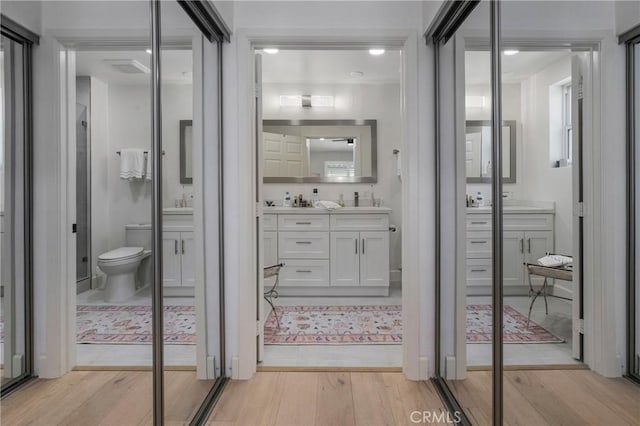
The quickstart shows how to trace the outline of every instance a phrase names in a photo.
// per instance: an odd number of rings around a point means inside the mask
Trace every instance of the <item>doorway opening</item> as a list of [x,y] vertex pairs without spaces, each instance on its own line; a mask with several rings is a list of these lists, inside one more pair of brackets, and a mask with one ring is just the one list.
[[258,361],[260,367],[400,367],[402,363],[402,275],[401,246],[402,212],[400,158],[402,143],[402,54],[399,48],[323,50],[288,49],[271,47],[256,50],[257,97],[256,102],[256,200],[262,211],[257,221],[259,272],[257,280],[259,333],[258,340]]
[[[528,49],[524,51],[514,49],[503,52],[502,59],[503,150],[502,154],[503,186],[503,224],[504,360],[504,366],[576,365],[582,362],[583,342],[582,264],[583,252],[583,148],[582,144],[584,83],[592,53],[567,50]],[[461,276],[465,291],[464,300],[465,323],[466,363],[469,370],[490,368],[492,362],[491,301],[491,203],[496,195],[491,193],[491,113],[490,52],[467,48],[464,54],[464,115],[465,119],[464,146],[459,152],[464,158],[466,204],[463,222],[459,223],[464,267]]]

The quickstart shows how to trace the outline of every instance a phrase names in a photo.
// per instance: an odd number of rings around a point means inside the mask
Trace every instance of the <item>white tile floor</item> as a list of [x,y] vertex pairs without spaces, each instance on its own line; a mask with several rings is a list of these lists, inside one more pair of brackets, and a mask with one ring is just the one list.
[[[152,366],[152,348],[150,344],[132,345],[134,344],[120,345],[86,344],[76,344],[76,366]],[[196,366],[196,345],[165,345],[164,350],[165,365],[172,366]],[[103,290],[93,289],[77,295],[76,304],[81,305],[104,305],[111,304],[104,302]],[[151,296],[149,288],[145,288],[129,300],[118,304],[130,306],[134,305],[151,306]],[[194,304],[194,298],[184,297],[168,297],[164,300],[166,305],[175,305],[188,306]]]

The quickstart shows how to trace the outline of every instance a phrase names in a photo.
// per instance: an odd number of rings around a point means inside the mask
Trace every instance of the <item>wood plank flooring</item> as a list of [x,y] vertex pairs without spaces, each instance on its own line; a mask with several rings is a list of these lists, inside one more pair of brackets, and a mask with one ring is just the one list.
[[297,426],[318,425],[336,426],[341,425],[412,425],[409,415],[414,411],[434,411],[442,414],[444,407],[430,382],[415,382],[407,380],[402,373],[340,372],[258,372],[251,381],[230,381],[206,424],[220,426],[293,425]]
[[[605,378],[591,371],[583,370],[554,370],[550,371],[506,371],[504,377],[504,423],[511,425],[640,425],[640,387],[623,378],[611,379]],[[449,382],[453,391],[474,425],[491,425],[491,372],[485,371],[470,371],[466,380]]]
[[[406,380],[401,373],[347,372],[259,372],[251,381],[231,381],[208,420],[208,425],[222,426],[291,425],[303,426],[312,425],[368,425],[410,425],[412,411],[434,411],[441,414],[444,410],[443,405],[429,382],[414,382]],[[624,379],[608,379],[585,370],[551,371],[528,370],[505,372],[505,425],[640,425],[640,388]],[[491,373],[483,371],[469,372],[467,380],[451,382],[453,389],[474,425],[491,425]]]
[[[31,382],[21,389],[3,399],[0,403],[0,417],[2,425],[75,425],[90,426],[99,425],[152,425],[152,376],[150,372],[128,371],[73,371],[58,379],[38,379]],[[165,376],[165,425],[187,424],[201,404],[212,385],[212,381],[198,381],[194,371],[166,371]]]

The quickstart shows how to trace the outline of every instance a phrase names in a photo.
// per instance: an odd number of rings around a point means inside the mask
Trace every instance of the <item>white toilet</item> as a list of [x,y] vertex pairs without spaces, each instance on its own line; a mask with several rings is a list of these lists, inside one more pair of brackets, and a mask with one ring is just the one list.
[[149,262],[145,260],[151,256],[151,229],[150,225],[126,225],[126,246],[115,249],[99,255],[97,265],[107,275],[104,292],[106,302],[122,302],[128,300],[141,288],[148,284],[148,276]]

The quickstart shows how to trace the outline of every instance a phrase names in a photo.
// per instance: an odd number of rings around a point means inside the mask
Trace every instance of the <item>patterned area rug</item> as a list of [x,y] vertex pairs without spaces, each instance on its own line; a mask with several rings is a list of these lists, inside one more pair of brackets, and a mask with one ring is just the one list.
[[[527,317],[506,304],[503,308],[504,313],[503,317],[504,327],[503,337],[504,343],[561,343],[565,340],[556,336],[538,324],[531,320],[527,329]],[[466,323],[467,339],[467,343],[490,343],[492,339],[492,331],[491,327],[492,321],[492,305],[467,305],[467,318]]]
[[[77,343],[96,344],[152,344],[152,325],[151,306],[84,305],[77,305]],[[195,344],[195,310],[193,306],[164,306],[164,344],[172,344],[191,345]]]
[[401,306],[392,305],[388,306],[276,306],[281,326],[278,330],[275,316],[273,310],[269,315],[265,323],[265,344],[402,344],[402,321]]

